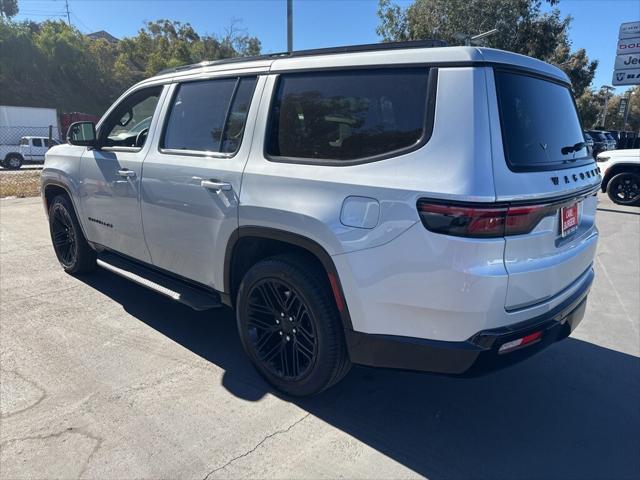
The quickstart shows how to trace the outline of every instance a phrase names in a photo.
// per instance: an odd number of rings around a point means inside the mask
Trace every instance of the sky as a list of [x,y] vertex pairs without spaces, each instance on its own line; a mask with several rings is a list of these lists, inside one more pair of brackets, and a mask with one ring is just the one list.
[[[199,34],[222,34],[228,25],[235,20],[239,21],[238,26],[261,40],[264,53],[286,51],[286,0],[68,0],[72,23],[84,33],[105,30],[117,37],[134,36],[146,21],[164,18],[191,23]],[[377,0],[294,0],[294,26],[293,41],[295,50],[376,42],[380,40],[375,31],[378,24]],[[592,87],[611,84],[618,30],[621,23],[640,20],[640,2],[636,0],[561,0],[559,5],[562,15],[572,15],[573,20],[569,34],[574,49],[585,48],[590,59],[599,59],[599,64]],[[49,18],[66,18],[65,0],[18,0],[20,9],[18,20],[28,19],[39,21]],[[403,6],[408,5],[411,1],[400,0],[395,2]],[[620,87],[617,94],[625,89]]]

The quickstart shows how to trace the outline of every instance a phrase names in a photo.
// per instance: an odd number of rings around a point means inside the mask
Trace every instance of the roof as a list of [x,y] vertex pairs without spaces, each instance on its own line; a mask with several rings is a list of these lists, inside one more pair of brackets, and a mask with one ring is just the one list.
[[300,70],[385,65],[432,64],[444,67],[451,65],[503,64],[507,66],[515,66],[535,71],[569,84],[569,79],[565,73],[557,67],[533,58],[511,52],[494,49],[469,46],[447,47],[440,41],[413,41],[411,42],[394,42],[271,54],[254,57],[242,57],[206,62],[164,70],[157,75],[140,83],[145,83],[200,77],[207,74],[238,72],[257,73],[274,73]]

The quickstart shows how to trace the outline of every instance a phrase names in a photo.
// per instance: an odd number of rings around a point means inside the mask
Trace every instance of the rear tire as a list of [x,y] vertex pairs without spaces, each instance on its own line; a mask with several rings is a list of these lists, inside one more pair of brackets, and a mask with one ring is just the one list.
[[608,182],[607,189],[607,193],[610,199],[616,204],[628,206],[640,205],[640,174],[633,172],[623,172],[616,175]]
[[23,161],[20,155],[14,154],[9,154],[5,159],[3,163],[4,168],[10,170],[15,170],[19,169],[22,165],[22,161]]
[[49,209],[49,221],[51,238],[56,255],[65,272],[72,274],[88,273],[95,270],[97,254],[90,246],[84,236],[79,224],[73,207],[68,197],[63,195],[54,197]]
[[350,365],[341,322],[325,273],[313,263],[303,257],[288,255],[280,255],[259,262],[250,269],[240,284],[236,304],[238,329],[243,346],[253,364],[261,375],[278,390],[293,396],[310,396],[321,392],[341,380],[349,370]]

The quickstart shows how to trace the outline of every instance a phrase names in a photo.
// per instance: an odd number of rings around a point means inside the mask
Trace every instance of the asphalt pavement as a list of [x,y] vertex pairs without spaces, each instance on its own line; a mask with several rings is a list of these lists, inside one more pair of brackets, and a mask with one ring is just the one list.
[[481,378],[463,379],[357,367],[338,385],[313,399],[296,400],[278,395],[257,375],[243,353],[230,309],[196,312],[103,270],[79,278],[62,273],[52,249],[40,199],[0,199],[0,478],[93,478],[100,479],[151,478],[440,478],[640,479],[640,208],[619,208],[602,196],[597,219],[601,235],[595,267],[596,275],[585,318],[572,336],[523,363]]

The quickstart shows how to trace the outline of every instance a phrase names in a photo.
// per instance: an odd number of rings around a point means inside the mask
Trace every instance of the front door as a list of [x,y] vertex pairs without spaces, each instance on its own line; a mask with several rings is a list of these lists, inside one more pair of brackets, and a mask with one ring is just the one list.
[[[162,94],[163,86],[158,86],[137,90],[129,95],[111,110],[106,119],[99,125],[98,138],[101,145],[100,149],[87,149],[82,157],[80,195],[87,237],[91,241],[138,260],[149,263],[151,259],[144,240],[140,210],[140,185],[143,160],[147,154],[151,142],[147,142],[147,134],[154,125],[150,118],[157,120],[154,116]],[[151,127],[137,128],[145,122],[149,123]]]
[[151,150],[144,163],[141,204],[145,237],[154,265],[160,268],[215,289],[222,290],[222,273],[217,265],[221,265],[228,239],[238,226],[238,204],[243,169],[249,154],[250,138],[243,140],[243,134],[251,132],[258,106],[249,109],[258,81],[256,77],[228,77],[188,82],[172,86],[171,100],[164,103],[165,130],[157,134],[153,140],[159,146]]

